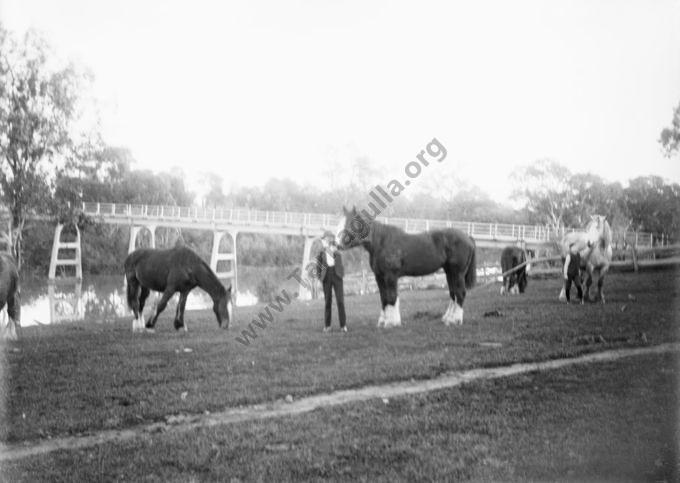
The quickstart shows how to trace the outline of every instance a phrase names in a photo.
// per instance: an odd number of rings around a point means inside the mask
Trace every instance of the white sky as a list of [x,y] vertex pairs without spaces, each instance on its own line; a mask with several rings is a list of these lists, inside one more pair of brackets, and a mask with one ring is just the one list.
[[427,176],[440,176],[454,171],[501,202],[509,192],[508,176],[514,167],[547,157],[569,166],[573,172],[594,172],[613,182],[651,173],[680,183],[680,161],[664,158],[657,141],[662,128],[670,124],[673,109],[680,101],[680,1],[489,1],[483,2],[417,1],[186,1],[0,0],[0,19],[14,32],[34,27],[43,32],[60,54],[88,66],[95,75],[105,138],[110,144],[130,147],[140,167],[163,171],[174,165],[182,166],[188,177],[209,170],[221,174],[228,183],[260,184],[270,177],[289,177],[300,182],[323,183],[328,163],[365,155],[383,168],[385,182],[404,178],[403,168],[434,136],[449,150],[446,162],[428,167]]

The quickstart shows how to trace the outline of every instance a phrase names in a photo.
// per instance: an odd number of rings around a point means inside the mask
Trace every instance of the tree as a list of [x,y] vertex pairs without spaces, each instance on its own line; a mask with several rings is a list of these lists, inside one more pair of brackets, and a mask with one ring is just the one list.
[[590,216],[594,214],[605,215],[611,221],[621,210],[621,201],[623,193],[623,187],[618,183],[607,183],[600,177],[590,173],[573,175],[568,182],[570,190],[569,207],[567,214],[566,224],[570,224],[574,226],[585,226],[590,220]]
[[664,128],[661,133],[659,141],[662,145],[668,157],[678,153],[680,149],[680,102],[675,109],[673,118],[670,127]]
[[513,198],[525,202],[526,209],[534,222],[545,223],[555,229],[559,229],[564,226],[566,217],[569,212],[571,201],[571,193],[569,183],[571,174],[569,170],[555,161],[544,159],[522,168],[511,176],[516,186],[512,194]]
[[624,191],[625,204],[632,222],[633,229],[661,234],[677,239],[680,234],[680,184],[666,184],[662,178],[657,176],[637,177],[630,181],[629,185]]
[[22,235],[28,213],[50,198],[48,167],[73,144],[70,131],[77,114],[77,102],[84,76],[78,74],[73,64],[54,68],[52,54],[46,42],[31,30],[18,42],[0,24],[0,187],[3,199],[9,207],[12,220],[12,248],[20,266]]

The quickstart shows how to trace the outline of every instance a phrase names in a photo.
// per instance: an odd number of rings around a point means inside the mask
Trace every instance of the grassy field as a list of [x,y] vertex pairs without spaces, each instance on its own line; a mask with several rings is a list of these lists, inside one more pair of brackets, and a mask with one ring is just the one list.
[[[25,329],[23,341],[3,346],[3,393],[8,396],[0,414],[0,439],[10,443],[27,442],[56,436],[81,434],[107,428],[123,428],[166,419],[166,415],[214,412],[228,407],[396,380],[430,378],[448,370],[503,365],[513,362],[543,360],[620,347],[678,341],[678,293],[680,278],[677,270],[659,270],[636,274],[612,273],[606,283],[608,304],[564,305],[556,301],[560,280],[532,280],[525,296],[500,297],[497,286],[476,288],[469,293],[463,327],[444,327],[439,320],[448,300],[444,290],[401,293],[403,328],[377,330],[378,296],[347,297],[349,333],[322,334],[323,302],[293,303],[277,316],[247,347],[235,340],[262,306],[239,310],[230,331],[219,330],[210,312],[188,313],[189,334],[174,332],[170,312],[160,319],[156,334],[131,334],[129,318],[105,325],[89,323]],[[265,477],[269,471],[281,471],[290,478],[367,478],[392,472],[426,478],[451,477],[505,479],[544,479],[531,435],[541,433],[546,445],[566,448],[572,442],[533,414],[540,405],[543,416],[559,426],[568,427],[567,413],[590,407],[586,392],[576,382],[583,378],[587,387],[602,387],[602,400],[610,399],[610,420],[637,428],[642,420],[656,436],[676,415],[663,409],[677,402],[671,361],[647,361],[637,372],[638,384],[648,385],[649,394],[626,391],[632,375],[617,365],[593,373],[568,370],[549,382],[554,402],[543,397],[543,385],[518,378],[477,384],[468,388],[404,400],[392,415],[372,414],[374,403],[358,404],[323,415],[323,411],[292,421],[261,423],[188,434],[192,449],[183,461],[183,440],[147,442],[138,451],[150,461],[139,474],[125,473],[126,464],[134,472],[134,447],[93,450],[106,480],[118,473],[132,479],[154,474],[162,481],[168,477],[222,479],[228,475]],[[454,438],[465,438],[465,420],[456,421],[467,390],[486,400],[479,403],[503,411],[510,402],[527,415],[509,426],[494,418],[485,423],[488,431],[509,431],[504,437],[512,458],[518,459],[523,444],[531,454],[526,469],[514,460],[509,467],[501,448],[487,439],[480,443],[472,431],[469,448],[483,445],[493,468],[467,470],[470,450],[452,452],[439,474],[443,448]],[[328,458],[316,459],[317,439],[325,435],[340,445],[348,427],[347,439],[362,443],[356,451],[345,452],[340,466],[330,445]],[[446,417],[438,433],[427,430],[428,420],[408,422],[413,403],[436,419]],[[34,477],[48,467],[32,459],[6,466],[18,478],[27,467]],[[91,453],[62,453],[43,459],[58,465],[83,463]],[[405,430],[400,420],[419,435],[396,453],[380,454],[380,447],[400,447]],[[634,399],[652,399],[661,408],[649,422],[638,412],[643,403]],[[558,465],[552,474],[579,480],[579,472]],[[573,381],[563,392],[581,403],[561,402],[563,378]],[[288,434],[298,435],[297,444],[281,451]],[[618,435],[604,431],[602,438],[615,446]],[[580,449],[600,440],[589,436],[575,446]],[[588,477],[607,476],[586,467]],[[226,452],[233,455],[221,462],[212,459]],[[298,459],[303,463],[287,466],[279,462]],[[168,460],[185,462],[186,468],[168,464]],[[522,423],[536,422],[536,428],[520,428]],[[556,449],[547,460],[563,458]],[[462,430],[449,431],[451,424],[464,425]],[[335,415],[346,413],[351,425]],[[664,380],[650,379],[644,369]],[[299,432],[284,429],[303,425]],[[579,440],[580,430],[569,437]],[[84,466],[94,471],[93,461]]]
[[201,429],[185,433],[146,434],[135,442],[102,445],[6,462],[0,474],[6,481],[285,481],[314,480],[369,481],[612,481],[677,481],[680,476],[677,416],[677,372],[678,354],[640,356],[611,363],[600,363],[475,383],[421,395],[349,404],[304,415]]

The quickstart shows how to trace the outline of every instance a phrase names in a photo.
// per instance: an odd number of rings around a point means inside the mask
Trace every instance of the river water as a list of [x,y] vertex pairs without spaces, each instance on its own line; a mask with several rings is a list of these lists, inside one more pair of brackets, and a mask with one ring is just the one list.
[[[47,277],[25,279],[21,281],[21,326],[53,324],[73,321],[86,320],[96,323],[108,323],[120,317],[131,316],[131,312],[127,305],[124,275],[85,275],[79,283],[74,280],[63,280],[52,283],[48,282]],[[244,267],[239,270],[238,289],[235,299],[235,306],[248,306],[258,303],[258,287],[264,279],[278,289],[278,285],[294,287],[287,278],[291,271],[290,267]],[[212,309],[212,300],[201,288],[195,288],[189,295],[186,306],[186,311]],[[161,295],[152,291],[145,305],[145,315],[149,313]],[[178,297],[177,293],[164,310],[173,315]]]
[[[120,317],[133,316],[127,305],[125,283],[123,275],[85,275],[79,283],[73,280],[49,283],[46,277],[21,280],[21,325],[25,326],[55,324],[83,320],[94,323],[109,323]],[[265,282],[269,289],[277,293],[284,289],[292,293],[299,288],[291,274],[297,267],[239,267],[238,289],[235,299],[235,306],[248,306],[257,304],[261,286]],[[345,276],[345,294],[371,293],[378,290],[371,272]],[[402,278],[400,282],[400,289],[446,288],[446,281],[442,272],[428,277]],[[189,295],[186,306],[186,311],[212,309],[212,300],[202,289],[196,288]],[[478,269],[478,282],[489,276],[496,277],[501,272],[498,267],[485,267]],[[147,318],[161,295],[152,291],[145,305],[145,312]],[[166,313],[173,315],[178,298],[177,293],[165,309]],[[322,298],[322,293],[317,283],[315,295]]]

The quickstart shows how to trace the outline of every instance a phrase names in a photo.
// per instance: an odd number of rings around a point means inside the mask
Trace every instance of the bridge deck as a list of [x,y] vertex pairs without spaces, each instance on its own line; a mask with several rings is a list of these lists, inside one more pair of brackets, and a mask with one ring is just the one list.
[[[213,209],[207,208],[84,202],[83,207],[84,213],[104,223],[121,224],[151,225],[182,228],[229,230],[244,232],[318,236],[322,230],[335,228],[340,220],[340,215],[239,209]],[[452,221],[448,220],[414,219],[378,217],[380,221],[401,227],[408,232],[416,232],[448,227],[454,227],[460,229],[474,237],[477,241],[504,242],[522,241],[533,245],[550,243],[563,235],[563,230],[557,231],[544,226]],[[626,232],[624,236],[627,246],[651,247],[655,244],[652,234],[640,232]],[[8,221],[9,215],[5,208],[0,206],[0,219],[3,226]],[[616,239],[617,243],[623,245],[623,239]]]
[[[87,215],[98,217],[103,223],[124,224],[141,224],[185,228],[222,229],[243,232],[294,234],[317,236],[321,234],[322,230],[335,228],[340,220],[341,216],[329,214],[253,210],[241,209],[224,209],[103,203],[83,203],[83,210]],[[440,228],[455,227],[469,234],[477,240],[512,242],[520,240],[534,244],[548,243],[555,239],[557,233],[543,226],[453,221],[447,220],[415,219],[378,217],[379,221],[403,228],[406,232],[418,232]]]

